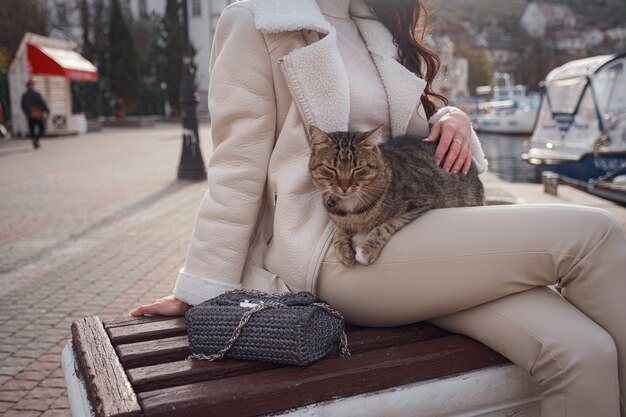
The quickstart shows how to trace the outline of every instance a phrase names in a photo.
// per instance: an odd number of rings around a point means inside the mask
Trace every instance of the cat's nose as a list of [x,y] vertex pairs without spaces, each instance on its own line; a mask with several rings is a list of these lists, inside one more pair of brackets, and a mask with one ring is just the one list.
[[343,178],[339,178],[338,185],[344,193],[349,189],[351,185],[349,179]]

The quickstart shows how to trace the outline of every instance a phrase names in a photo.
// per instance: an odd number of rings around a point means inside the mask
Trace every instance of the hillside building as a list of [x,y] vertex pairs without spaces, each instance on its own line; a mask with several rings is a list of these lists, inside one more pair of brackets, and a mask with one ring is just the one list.
[[539,3],[529,3],[521,17],[520,24],[531,37],[541,37],[545,35],[549,29],[572,28],[576,26],[576,18],[573,12],[568,6],[562,5]]

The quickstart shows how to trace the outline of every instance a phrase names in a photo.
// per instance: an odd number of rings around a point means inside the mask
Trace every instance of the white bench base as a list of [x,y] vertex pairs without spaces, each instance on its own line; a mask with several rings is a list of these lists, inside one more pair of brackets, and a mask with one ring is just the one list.
[[472,417],[540,417],[540,386],[519,367],[513,364],[487,368],[454,376],[424,381],[395,388],[312,405],[280,414],[279,417],[332,417],[336,416],[351,417]]

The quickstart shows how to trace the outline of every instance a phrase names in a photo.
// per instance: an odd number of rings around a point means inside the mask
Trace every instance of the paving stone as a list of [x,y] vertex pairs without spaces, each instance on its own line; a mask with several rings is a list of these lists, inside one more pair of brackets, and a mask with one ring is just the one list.
[[43,411],[47,410],[54,401],[54,398],[24,398],[13,405],[12,409],[19,410],[28,410]]
[[57,377],[55,378],[48,378],[42,381],[39,385],[39,387],[65,388],[66,386],[65,379],[62,377]]
[[70,407],[69,400],[66,394],[63,396],[59,397],[54,401],[50,407],[52,409],[69,409]]
[[37,417],[41,416],[42,412],[43,411],[27,410],[14,409],[10,409],[4,413],[2,417]]
[[2,391],[24,391],[24,390],[28,391],[34,388],[38,385],[38,381],[27,380],[13,379],[2,385]]
[[28,391],[29,390],[23,389],[25,390],[5,390],[3,387],[0,393],[0,401],[14,403],[18,401],[24,397]]
[[24,358],[33,359],[37,358],[43,353],[44,349],[37,350],[29,349],[20,349],[20,350],[14,353],[14,357],[19,358]]
[[18,366],[12,366],[8,365],[10,366],[0,366],[0,376],[10,376],[8,377],[14,376],[18,374],[22,371],[23,368]]
[[62,395],[66,391],[65,387],[61,388],[55,388],[49,387],[39,386],[32,391],[25,397],[34,399],[45,398],[53,398],[55,399]]
[[36,371],[24,371],[19,374],[15,376],[15,380],[22,380],[41,381],[47,377],[51,374],[51,370],[40,370]]
[[69,410],[67,409],[51,409],[46,411],[40,416],[43,417],[69,417],[70,415]]

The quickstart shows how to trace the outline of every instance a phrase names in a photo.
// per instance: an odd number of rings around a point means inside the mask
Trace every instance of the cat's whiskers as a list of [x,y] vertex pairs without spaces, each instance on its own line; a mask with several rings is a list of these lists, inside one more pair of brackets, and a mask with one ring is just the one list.
[[314,189],[309,192],[301,194],[286,193],[278,195],[278,198],[285,197],[289,197],[297,201],[300,205],[301,201],[305,206],[310,206],[314,204],[320,204],[324,196],[328,191],[325,189]]
[[393,204],[378,198],[378,200],[375,195],[372,195],[368,193],[368,192],[362,189],[360,192],[367,202],[367,204],[370,206],[367,208],[371,208],[378,204],[381,208],[392,208]]

